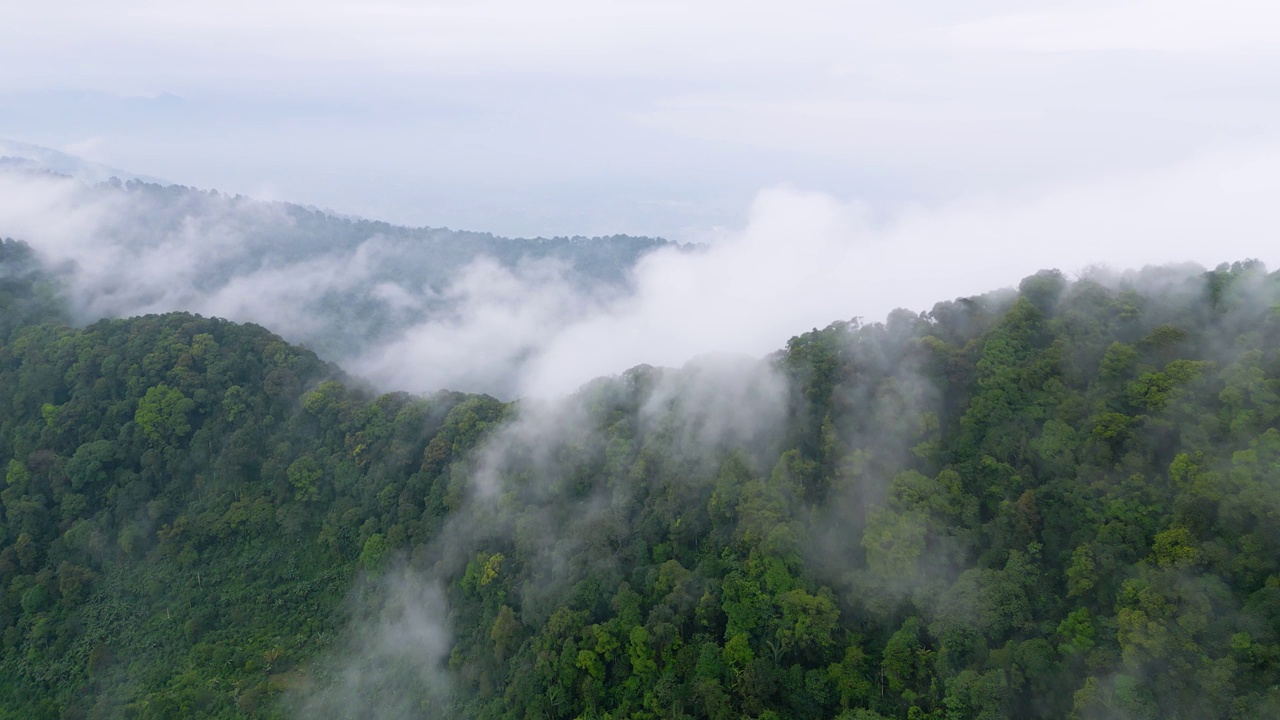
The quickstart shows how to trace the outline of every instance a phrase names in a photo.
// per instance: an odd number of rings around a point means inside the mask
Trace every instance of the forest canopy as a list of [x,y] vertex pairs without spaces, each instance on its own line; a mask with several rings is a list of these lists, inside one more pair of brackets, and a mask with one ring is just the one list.
[[68,328],[56,284],[42,276],[21,243],[0,244],[0,718],[308,717],[957,719],[962,718],[1250,718],[1280,715],[1280,279],[1253,261],[1203,269],[1153,268],[1130,274],[1038,272],[1013,289],[940,303],[927,313],[895,312],[882,323],[846,321],[799,335],[769,358],[703,357],[678,370],[640,366],[554,403],[502,402],[485,395],[374,393],[332,365],[260,327],[176,312]]

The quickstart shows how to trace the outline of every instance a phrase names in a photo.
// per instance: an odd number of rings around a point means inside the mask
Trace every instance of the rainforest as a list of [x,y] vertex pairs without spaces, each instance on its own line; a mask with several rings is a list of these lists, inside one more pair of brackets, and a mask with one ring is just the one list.
[[854,720],[1256,718],[1280,715],[1280,277],[1255,261],[1067,275],[1050,268],[983,295],[941,300],[927,312],[894,311],[882,322],[843,320],[796,335],[769,356],[704,355],[676,368],[643,365],[589,382],[567,397],[510,399],[464,392],[387,393],[265,328],[181,311],[80,323],[67,299],[75,293],[20,240],[0,243],[0,718],[781,718]]

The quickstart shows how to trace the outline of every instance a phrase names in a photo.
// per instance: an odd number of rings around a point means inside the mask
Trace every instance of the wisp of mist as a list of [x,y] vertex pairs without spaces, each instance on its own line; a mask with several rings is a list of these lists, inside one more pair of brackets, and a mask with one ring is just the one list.
[[[629,282],[607,294],[586,290],[570,281],[565,268],[553,262],[528,262],[509,269],[481,257],[449,280],[443,291],[386,276],[411,248],[374,235],[354,248],[318,248],[315,254],[262,260],[261,240],[249,241],[247,228],[290,224],[280,205],[220,196],[156,225],[156,209],[133,194],[100,192],[71,179],[26,173],[0,174],[0,234],[30,242],[49,266],[69,276],[69,294],[78,320],[182,310],[264,324],[289,340],[321,347],[334,324],[319,321],[336,292],[352,293],[398,320],[395,331],[366,344],[352,343],[327,356],[380,388],[425,391],[446,388],[512,397],[564,395],[594,377],[618,373],[637,364],[676,365],[709,351],[762,355],[781,347],[792,335],[842,319],[880,320],[895,307],[923,312],[936,302],[1010,285],[1042,268],[1055,267],[1072,274],[1098,263],[1120,268],[1189,260],[1207,265],[1247,258],[1278,262],[1271,229],[1280,224],[1280,209],[1272,200],[1280,189],[1280,145],[1256,145],[1213,152],[1166,171],[1108,176],[1028,197],[997,197],[906,209],[882,218],[860,203],[786,188],[760,192],[742,224],[694,251],[671,245],[643,256],[629,271]],[[349,310],[342,322],[360,324],[359,314]],[[214,282],[209,267],[222,269]]]

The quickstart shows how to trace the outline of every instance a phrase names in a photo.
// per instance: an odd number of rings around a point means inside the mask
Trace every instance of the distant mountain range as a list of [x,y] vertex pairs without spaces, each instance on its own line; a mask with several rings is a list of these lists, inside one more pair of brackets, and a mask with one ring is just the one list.
[[414,385],[509,393],[513,368],[525,361],[546,332],[629,293],[629,273],[642,256],[663,247],[686,248],[659,238],[618,235],[606,237],[507,238],[485,233],[426,227],[407,227],[343,216],[297,204],[263,201],[164,183],[32,145],[0,140],[0,177],[29,190],[39,186],[45,207],[0,208],[0,236],[26,241],[62,284],[76,322],[180,310],[268,325],[291,341],[307,345],[323,356],[377,377],[383,352],[396,342],[407,342],[427,356],[417,358]]
[[68,176],[89,184],[105,182],[114,177],[122,181],[131,179],[167,185],[167,181],[102,164],[92,162],[68,153],[36,145],[0,138],[0,169],[11,169],[48,172]]

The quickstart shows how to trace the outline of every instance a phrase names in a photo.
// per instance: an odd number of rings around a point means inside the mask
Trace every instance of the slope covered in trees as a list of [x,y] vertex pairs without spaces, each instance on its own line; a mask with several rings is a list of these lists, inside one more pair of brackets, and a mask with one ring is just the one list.
[[310,353],[291,347],[261,328],[179,314],[98,323],[81,331],[41,323],[20,326],[0,348],[0,503],[0,717],[55,717],[898,718],[1254,718],[1280,713],[1280,426],[1280,276],[1248,262],[1207,272],[1178,268],[1070,281],[1051,271],[1028,278],[1015,290],[938,304],[929,314],[895,313],[884,323],[843,322],[799,336],[769,359],[706,358],[677,371],[643,367],[589,384],[572,398],[547,406],[456,394],[371,396]]
[[[435,437],[467,447],[482,427],[502,413],[496,401],[448,395],[422,399],[396,395],[372,399],[347,392],[328,365],[259,328],[179,314],[100,323],[81,331],[45,326],[27,328],[0,352],[5,402],[0,414],[0,450],[6,466],[1,571],[6,591],[3,609],[5,651],[0,693],[15,718],[75,714],[157,717],[230,713],[253,706],[262,677],[322,644],[349,584],[353,567],[386,513],[398,519],[401,493],[426,502],[429,480],[419,472],[426,443]],[[387,522],[391,544],[404,544],[438,516],[419,513],[401,523]]]
[[7,340],[19,327],[46,322],[65,322],[66,310],[60,297],[58,285],[43,269],[27,244],[0,237],[0,342]]

